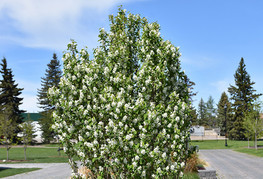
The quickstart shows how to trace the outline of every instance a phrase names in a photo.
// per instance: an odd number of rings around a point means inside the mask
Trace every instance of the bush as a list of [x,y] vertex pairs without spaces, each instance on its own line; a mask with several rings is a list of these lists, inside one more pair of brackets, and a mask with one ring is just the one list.
[[180,56],[179,49],[175,47],[168,41],[164,41],[160,36],[160,26],[156,23],[149,23],[138,15],[128,14],[120,8],[117,17],[110,16],[111,25],[109,34],[102,28],[99,35],[100,47],[94,50],[94,59],[90,60],[87,49],[78,50],[76,42],[72,41],[68,46],[68,50],[63,56],[64,73],[58,88],[51,88],[48,93],[56,108],[53,114],[55,123],[53,127],[59,135],[60,140],[63,144],[65,153],[69,156],[74,178],[79,176],[76,163],[73,157],[77,155],[82,165],[89,169],[94,176],[100,178],[109,178],[114,175],[123,178],[164,178],[169,176],[178,178],[182,177],[185,159],[187,155],[187,142],[189,138],[189,129],[190,123],[188,119],[189,111],[189,93],[186,81],[187,77],[180,67]]

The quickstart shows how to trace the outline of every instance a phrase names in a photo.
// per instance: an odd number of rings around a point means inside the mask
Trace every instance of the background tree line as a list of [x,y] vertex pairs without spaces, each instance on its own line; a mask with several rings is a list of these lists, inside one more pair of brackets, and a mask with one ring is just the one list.
[[[241,59],[239,65],[234,75],[235,81],[235,85],[232,85],[228,88],[229,98],[225,91],[221,94],[221,98],[216,105],[212,96],[210,96],[206,102],[201,98],[197,110],[192,106],[191,117],[192,125],[201,125],[207,128],[221,128],[221,135],[225,135],[226,127],[225,116],[227,119],[227,125],[228,137],[231,139],[236,139],[240,140],[256,138],[262,135],[262,119],[260,118],[261,110],[261,105],[258,101],[258,99],[261,94],[257,94],[253,86],[256,83],[251,81],[250,76],[247,72],[243,57]],[[22,103],[23,98],[19,97],[22,92],[23,88],[18,88],[18,84],[15,83],[14,77],[10,68],[7,68],[7,63],[4,57],[1,64],[1,70],[2,78],[0,81],[0,131],[2,144],[6,145],[8,151],[10,147],[10,144],[19,142],[17,135],[19,132],[28,131],[21,128],[21,126],[23,120],[21,114],[26,112],[18,108]],[[48,89],[53,86],[58,86],[60,79],[62,75],[61,66],[56,54],[54,53],[52,58],[47,66],[45,76],[41,78],[41,87],[38,91],[38,103],[42,111],[40,112],[42,117],[39,122],[42,132],[43,130],[42,137],[44,143],[49,143],[54,140],[55,136],[56,135],[51,127],[53,123],[51,116],[51,114],[54,109],[47,97]],[[190,93],[190,97],[197,95],[193,91],[194,82],[190,81],[186,75],[185,81],[191,91]]]
[[192,118],[192,125],[201,125],[207,128],[221,128],[221,135],[225,135],[225,131],[227,131],[227,136],[231,139],[242,140],[259,137],[262,133],[263,127],[261,113],[262,115],[262,109],[261,104],[258,100],[262,94],[257,94],[253,86],[256,82],[251,81],[250,76],[247,72],[245,63],[243,58],[241,58],[239,65],[234,75],[235,85],[231,85],[228,89],[229,96],[224,92],[223,92],[219,101],[216,105],[212,96],[209,96],[207,103],[201,98],[196,112],[195,108],[192,112],[196,117]]

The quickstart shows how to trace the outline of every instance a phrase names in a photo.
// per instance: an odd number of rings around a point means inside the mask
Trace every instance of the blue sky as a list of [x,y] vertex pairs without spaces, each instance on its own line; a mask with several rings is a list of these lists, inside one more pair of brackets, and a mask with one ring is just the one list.
[[61,0],[0,0],[0,57],[6,57],[8,65],[13,71],[16,81],[23,89],[24,104],[20,107],[30,112],[37,112],[41,110],[37,106],[37,90],[40,86],[40,80],[44,75],[47,65],[50,61],[54,52],[61,58],[68,42],[73,38],[79,45],[79,49],[87,45],[90,51],[98,45],[97,38],[99,27],[109,28],[108,14],[116,14],[119,5],[131,12],[146,17],[151,22],[157,21],[161,26],[161,35],[165,40],[169,40],[176,46],[180,46],[182,67],[191,80],[196,83],[194,90],[199,93],[193,100],[196,107],[201,97],[206,101],[211,94],[217,104],[223,90],[227,91],[229,84],[234,84],[234,74],[242,57],[244,57],[248,72],[256,83],[254,87],[259,93],[263,93],[263,82],[262,78],[263,70],[263,10],[263,1],[256,0],[180,0]]

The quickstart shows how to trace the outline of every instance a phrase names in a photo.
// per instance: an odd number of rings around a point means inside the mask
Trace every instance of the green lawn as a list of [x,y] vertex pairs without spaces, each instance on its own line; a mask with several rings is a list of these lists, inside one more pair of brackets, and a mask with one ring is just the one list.
[[39,168],[0,168],[0,178],[11,176],[18,174],[29,172],[41,169]]
[[[225,140],[205,140],[203,141],[191,141],[191,145],[198,145],[199,147],[199,149],[232,149],[239,152],[245,153],[256,156],[263,157],[263,148],[258,148],[260,149],[256,150],[253,148],[247,148],[248,146],[248,142],[246,141],[240,141],[228,140],[227,142],[228,146],[226,148],[225,144]],[[258,147],[262,147],[263,145],[263,141],[258,141]],[[253,141],[250,141],[250,147],[254,147],[254,145]]]
[[[64,163],[68,162],[68,158],[67,157],[62,150],[60,153],[61,153],[61,156],[58,155],[57,148],[48,148],[40,147],[42,148],[36,147],[28,147],[27,150],[27,161],[24,161],[24,149],[21,147],[14,147],[9,150],[9,158],[10,160],[14,160],[17,162],[37,163]],[[6,149],[4,148],[0,148],[0,160],[5,160],[6,158]]]
[[184,174],[183,179],[199,179],[200,178],[198,174],[196,173],[186,173],[188,174]]

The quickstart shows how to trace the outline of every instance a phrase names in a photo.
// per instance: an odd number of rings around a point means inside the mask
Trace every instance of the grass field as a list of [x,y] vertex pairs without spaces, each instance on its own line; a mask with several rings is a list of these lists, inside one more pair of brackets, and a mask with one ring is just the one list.
[[252,147],[254,147],[254,143],[250,141],[250,148],[248,148],[248,142],[246,141],[240,141],[228,140],[227,142],[228,146],[226,148],[225,144],[225,140],[206,140],[202,141],[191,141],[191,145],[198,145],[199,147],[199,149],[231,149],[239,152],[246,153],[252,155],[258,156],[259,157],[263,157],[263,141],[258,141],[258,150],[256,150]]
[[0,178],[11,176],[18,174],[29,172],[41,169],[39,168],[0,168]]
[[[53,148],[35,147],[28,147],[27,150],[27,161],[24,161],[24,149],[21,147],[14,147],[9,150],[9,160],[13,160],[13,162],[18,162],[37,163],[64,163],[68,162],[68,158],[67,157],[62,150],[60,153],[61,153],[61,155],[60,157],[57,151],[57,148]],[[6,158],[6,149],[4,148],[0,148],[0,160],[5,160]]]

